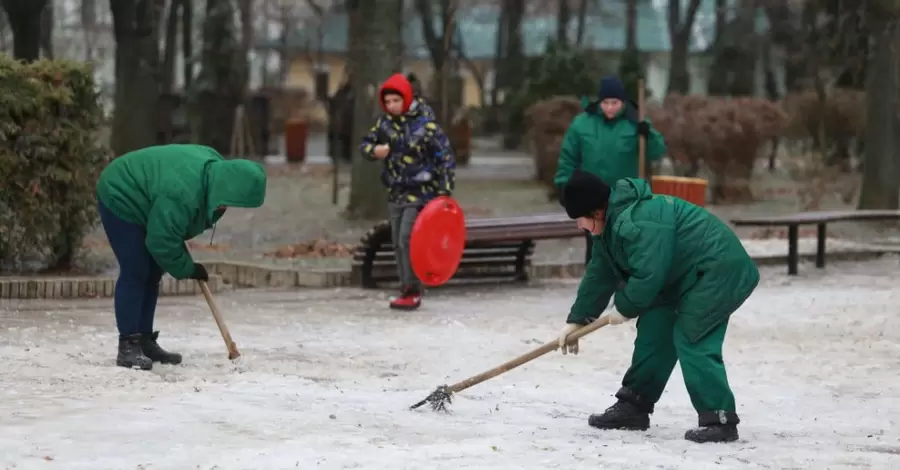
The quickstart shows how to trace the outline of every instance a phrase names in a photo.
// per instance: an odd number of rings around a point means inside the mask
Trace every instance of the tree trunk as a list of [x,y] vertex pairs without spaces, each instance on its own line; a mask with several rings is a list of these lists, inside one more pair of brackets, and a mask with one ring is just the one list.
[[506,26],[509,20],[509,12],[505,9],[501,9],[498,16],[498,20],[496,40],[494,52],[493,69],[494,75],[493,86],[491,90],[490,97],[491,106],[495,108],[498,106],[500,98],[500,92],[503,85],[504,76],[502,70],[507,43],[506,33],[508,28]]
[[669,0],[668,17],[668,26],[671,46],[670,57],[670,67],[667,93],[676,93],[687,94],[690,90],[690,77],[688,64],[690,39],[692,35],[694,21],[701,2],[697,0],[690,0],[687,10],[682,19],[681,8],[682,0]]
[[898,44],[898,36],[896,29],[884,15],[874,15],[870,22],[872,55],[868,63],[866,74],[866,94],[867,124],[865,132],[866,151],[861,194],[859,201],[859,209],[898,209],[898,193],[900,193],[900,179],[898,179],[897,155],[898,147],[896,109],[898,98],[898,71],[893,55],[894,46]]
[[97,15],[96,4],[97,0],[81,0],[80,9],[80,19],[83,35],[85,51],[84,60],[89,62],[93,60],[97,33]]
[[169,4],[169,9],[167,14],[166,23],[163,58],[162,63],[162,77],[161,90],[163,94],[170,94],[174,91],[175,73],[176,75],[175,64],[176,53],[178,46],[177,41],[180,11],[182,6],[182,0],[172,0]]
[[41,14],[41,31],[40,48],[45,58],[50,59],[54,58],[53,38],[54,26],[54,5],[52,1],[46,3]]
[[638,49],[637,40],[637,6],[638,0],[626,0],[625,19],[625,50],[633,51]]
[[3,0],[2,5],[6,13],[13,36],[13,54],[14,58],[28,62],[35,61],[40,58],[42,13],[47,4],[47,0]]
[[194,62],[193,37],[194,32],[193,25],[193,19],[194,5],[192,0],[181,0],[182,4],[181,13],[182,55],[183,57],[183,86],[185,90],[189,90],[193,83],[194,71],[193,60]]
[[[456,105],[448,102],[446,95],[450,76],[456,74],[456,62],[451,60],[451,48],[455,26],[455,6],[451,0],[439,0],[441,27],[436,26],[434,20],[437,15],[432,7],[433,1],[429,0],[416,0],[415,5],[422,22],[422,32],[425,43],[432,61],[432,68],[435,74],[434,79],[430,82],[435,85],[430,91],[434,94],[430,98],[429,102],[436,114],[441,125],[448,126]],[[390,54],[389,57],[401,57],[396,54]]]
[[584,38],[588,5],[589,0],[580,0],[577,16],[577,25],[575,43],[576,47],[582,47]]
[[672,37],[670,56],[670,66],[667,90],[667,94],[675,93],[686,94],[690,93],[690,74],[688,70],[688,52],[689,36],[681,34],[677,34]]
[[115,53],[115,107],[112,127],[111,146],[117,156],[129,151],[157,144],[157,112],[160,81],[159,52],[159,25],[163,10],[163,2],[150,0],[110,0],[116,46]]
[[[354,94],[354,129],[352,142],[355,146],[369,130],[380,111],[377,92],[372,93],[393,71],[395,64],[385,59],[402,44],[402,17],[396,13],[402,10],[402,0],[349,0],[347,6],[350,19],[352,75]],[[382,162],[369,162],[357,151],[353,151],[350,194],[345,216],[350,219],[379,220],[387,217],[387,207],[384,190],[380,178]]]
[[558,2],[557,27],[556,40],[562,44],[569,44],[568,35],[569,24],[571,19],[571,10],[569,4],[569,0],[557,0]]
[[[503,90],[507,100],[509,95],[522,86],[526,73],[526,58],[524,54],[524,44],[522,27],[525,17],[525,0],[507,0],[507,7],[509,14],[508,21],[506,25],[506,48],[502,65],[503,79]],[[519,119],[511,118],[507,115],[502,147],[507,150],[514,150],[520,146],[524,131],[524,123]]]
[[741,0],[741,4],[737,17],[732,28],[736,37],[735,46],[736,59],[733,64],[732,73],[732,79],[729,89],[730,96],[751,96],[755,94],[756,82],[755,82],[758,51],[758,43],[756,39],[755,26],[757,10],[757,0]]
[[206,16],[203,27],[202,67],[196,85],[192,91],[197,119],[195,135],[197,140],[215,149],[221,154],[236,157],[244,157],[248,155],[232,155],[232,153],[242,153],[243,149],[232,149],[232,136],[234,131],[236,109],[243,101],[248,72],[247,58],[243,52],[236,28],[235,18],[237,14],[235,0],[206,0]]

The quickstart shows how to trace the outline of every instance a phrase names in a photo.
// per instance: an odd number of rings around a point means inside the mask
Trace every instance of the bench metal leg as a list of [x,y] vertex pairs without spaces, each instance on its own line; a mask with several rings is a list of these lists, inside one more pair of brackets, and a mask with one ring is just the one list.
[[798,225],[789,225],[788,230],[789,245],[788,260],[788,275],[798,275]]
[[817,227],[817,239],[816,262],[816,267],[820,269],[824,268],[826,263],[825,261],[826,251],[826,223],[820,223]]
[[514,280],[522,282],[528,281],[528,273],[526,270],[529,252],[530,252],[533,246],[533,240],[524,240],[520,246],[516,256]]

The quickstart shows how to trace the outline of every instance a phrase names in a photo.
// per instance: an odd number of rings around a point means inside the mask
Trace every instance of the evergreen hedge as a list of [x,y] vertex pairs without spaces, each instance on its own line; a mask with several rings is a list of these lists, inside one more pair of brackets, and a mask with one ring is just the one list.
[[84,236],[95,226],[98,218],[95,197],[95,185],[100,172],[112,156],[98,141],[97,136],[104,119],[92,73],[87,64],[49,59],[25,64],[0,53],[0,272],[47,269],[56,271],[70,269]]

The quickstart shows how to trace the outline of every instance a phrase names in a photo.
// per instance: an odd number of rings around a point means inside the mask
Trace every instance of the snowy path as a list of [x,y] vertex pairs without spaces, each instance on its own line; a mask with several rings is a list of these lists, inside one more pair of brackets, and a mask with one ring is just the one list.
[[726,360],[742,418],[740,443],[700,446],[683,441],[683,431],[697,423],[677,368],[646,433],[600,432],[586,425],[587,414],[609,407],[629,359],[634,325],[607,327],[583,341],[580,356],[549,355],[458,395],[449,415],[405,409],[441,384],[462,380],[527,351],[556,336],[576,288],[574,281],[539,287],[446,291],[426,299],[425,309],[412,313],[389,312],[382,295],[354,290],[234,293],[217,298],[244,357],[232,366],[202,298],[170,298],[163,300],[157,324],[163,331],[161,344],[186,354],[185,366],[159,366],[152,372],[127,371],[114,366],[113,320],[109,301],[0,303],[0,469],[280,469],[285,468],[448,469],[471,468],[496,469],[900,469],[900,294],[896,279],[900,264],[896,258],[863,264],[833,264],[824,273],[810,268],[792,280],[777,266],[763,272],[763,284],[732,322],[726,346]]

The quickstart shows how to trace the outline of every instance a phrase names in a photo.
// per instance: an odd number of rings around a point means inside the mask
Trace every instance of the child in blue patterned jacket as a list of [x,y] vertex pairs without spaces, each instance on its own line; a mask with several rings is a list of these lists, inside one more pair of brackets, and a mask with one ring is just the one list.
[[409,310],[418,308],[421,304],[421,285],[411,266],[409,252],[409,240],[413,225],[419,212],[430,200],[442,195],[450,196],[454,188],[455,159],[446,135],[435,121],[434,112],[415,95],[408,79],[401,74],[394,74],[379,89],[379,99],[385,114],[379,117],[370,131],[362,140],[360,149],[365,158],[383,161],[381,179],[388,192],[389,215],[401,286],[401,295],[391,300],[390,307]]

